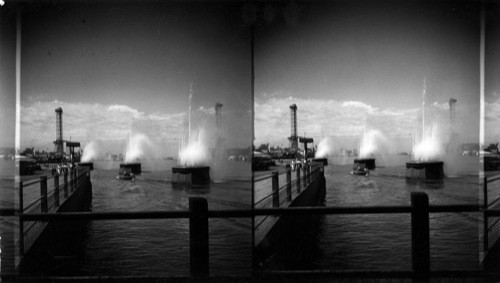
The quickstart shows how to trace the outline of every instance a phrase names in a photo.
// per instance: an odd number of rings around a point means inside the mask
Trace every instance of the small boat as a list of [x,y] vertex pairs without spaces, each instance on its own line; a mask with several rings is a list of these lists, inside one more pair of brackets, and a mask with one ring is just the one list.
[[351,171],[351,174],[354,175],[369,175],[369,170],[362,164],[355,164],[353,167],[353,171]]
[[132,171],[131,168],[120,168],[119,175],[115,178],[122,180],[129,180],[134,181],[135,179],[135,175]]

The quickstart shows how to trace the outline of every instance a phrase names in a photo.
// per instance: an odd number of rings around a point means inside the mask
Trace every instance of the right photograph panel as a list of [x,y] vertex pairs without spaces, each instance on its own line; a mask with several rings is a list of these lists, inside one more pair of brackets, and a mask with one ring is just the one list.
[[[500,123],[500,3],[497,1],[485,4],[484,21],[484,29],[482,29],[483,41],[481,42],[484,47],[482,66],[483,70],[484,104],[484,112],[483,121],[484,133],[481,138],[482,148],[481,155],[484,168],[484,180],[483,195],[487,196],[483,199],[483,205],[489,210],[494,210],[499,208],[500,193],[500,156],[499,152],[500,132],[499,121]],[[500,218],[492,216],[484,216],[484,223],[485,245],[484,243],[485,257],[484,266],[486,270],[500,272],[500,261],[498,260],[500,252]]]
[[[253,171],[254,177],[254,206],[257,211],[254,224],[254,269],[267,274],[291,275],[290,271],[331,275],[354,271],[354,277],[388,273],[384,276],[419,277],[438,270],[459,271],[481,269],[489,248],[484,226],[485,215],[476,208],[484,204],[483,167],[480,156],[489,146],[480,142],[480,89],[481,5],[476,2],[357,2],[275,2],[258,4],[254,34],[255,66]],[[498,151],[499,133],[493,130],[498,115],[499,77],[491,77],[487,107],[486,137],[490,145],[489,152]]]

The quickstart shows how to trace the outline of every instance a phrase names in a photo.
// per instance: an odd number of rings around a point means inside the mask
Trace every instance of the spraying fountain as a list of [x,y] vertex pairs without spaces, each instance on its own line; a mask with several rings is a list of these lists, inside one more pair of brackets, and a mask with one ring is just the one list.
[[333,142],[330,138],[326,137],[321,140],[318,145],[317,150],[315,153],[315,157],[313,159],[314,162],[318,162],[323,164],[325,166],[329,165],[328,164],[328,156],[332,154],[333,154],[334,148]]
[[365,168],[368,170],[374,170],[376,167],[375,163],[375,159],[373,155],[376,150],[376,141],[375,141],[378,131],[371,130],[367,134],[364,130],[362,140],[361,140],[359,152],[359,157],[354,159],[353,168]]
[[145,136],[140,134],[133,137],[130,131],[129,141],[125,151],[125,162],[119,164],[120,172],[126,172],[131,171],[135,175],[141,174],[142,171],[141,164],[139,161],[141,156],[143,155],[142,148],[143,146],[141,141],[145,139]]
[[188,108],[188,135],[186,143],[182,143],[182,138],[179,145],[179,166],[172,167],[172,182],[174,185],[179,184],[185,184],[201,186],[207,186],[210,182],[210,176],[209,172],[210,168],[207,164],[210,158],[208,149],[203,139],[204,135],[202,130],[200,130],[193,132],[191,128],[191,103],[193,91],[192,90],[192,83],[190,83],[189,110]]
[[98,147],[96,143],[97,142],[91,141],[90,143],[86,144],[85,148],[84,148],[82,157],[81,158],[81,162],[77,163],[77,166],[82,167],[86,167],[90,169],[88,170],[94,170],[93,161],[98,158]]
[[413,146],[413,160],[406,163],[406,177],[414,179],[437,180],[444,179],[443,162],[439,160],[441,149],[441,145],[437,137],[436,128],[436,124],[426,128],[425,121],[425,105],[426,87],[427,75],[424,78],[424,85],[422,95],[423,100],[422,107],[422,131],[420,141],[419,143]]

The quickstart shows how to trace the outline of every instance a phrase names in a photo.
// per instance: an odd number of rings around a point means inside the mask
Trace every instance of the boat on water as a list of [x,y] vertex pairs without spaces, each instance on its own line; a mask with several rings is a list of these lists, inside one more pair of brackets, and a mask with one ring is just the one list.
[[135,179],[135,174],[133,173],[131,168],[122,168],[124,167],[120,168],[119,175],[115,178],[122,180],[129,180],[134,181]]

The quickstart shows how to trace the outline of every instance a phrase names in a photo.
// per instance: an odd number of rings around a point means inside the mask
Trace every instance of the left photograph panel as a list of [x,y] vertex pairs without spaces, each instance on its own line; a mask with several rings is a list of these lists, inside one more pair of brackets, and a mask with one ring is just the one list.
[[252,220],[245,211],[252,209],[251,155],[253,134],[251,63],[251,29],[245,17],[244,3],[216,2],[96,1],[43,1],[38,3],[26,2],[6,3],[1,7],[0,102],[3,134],[0,140],[1,270],[2,278],[77,277],[109,276],[119,278],[199,278],[251,275],[252,255]]

